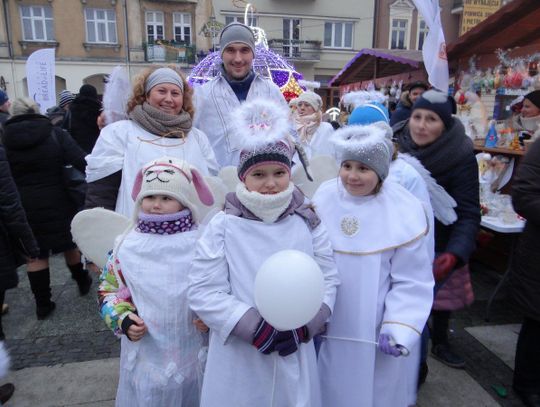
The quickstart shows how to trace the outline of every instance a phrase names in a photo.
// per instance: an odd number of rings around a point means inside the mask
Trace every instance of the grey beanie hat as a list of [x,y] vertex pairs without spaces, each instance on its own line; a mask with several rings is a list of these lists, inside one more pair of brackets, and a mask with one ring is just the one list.
[[229,44],[236,43],[242,43],[247,45],[252,51],[255,57],[255,37],[253,32],[250,27],[244,24],[237,22],[233,22],[222,29],[220,36],[220,55],[222,56],[224,51]]
[[170,83],[176,85],[184,92],[184,87],[183,80],[177,72],[170,68],[159,68],[152,72],[147,78],[145,84],[145,93],[147,93],[154,87],[159,84],[166,83]]
[[348,160],[358,161],[372,169],[378,176],[380,180],[384,181],[388,175],[390,165],[393,152],[390,143],[386,139],[385,130],[375,124],[365,126],[357,125],[347,126],[336,131],[332,136],[332,142],[335,144],[340,164]]

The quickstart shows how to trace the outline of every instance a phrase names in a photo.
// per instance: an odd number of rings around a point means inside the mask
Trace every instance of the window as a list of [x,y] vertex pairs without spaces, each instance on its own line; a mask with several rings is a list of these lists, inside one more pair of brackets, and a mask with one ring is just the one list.
[[391,40],[390,49],[406,49],[406,37],[408,26],[408,19],[393,19],[391,29]]
[[420,21],[419,19],[418,30],[418,38],[417,45],[418,50],[422,50],[425,39],[429,30],[428,29],[426,22],[422,19]]
[[324,31],[324,46],[334,48],[352,48],[352,23],[332,22],[325,22]]
[[164,21],[164,17],[162,12],[158,12],[148,11],[146,14],[146,20],[147,42],[150,43],[154,43],[155,41],[164,39],[164,27],[163,23]]
[[26,41],[54,41],[53,19],[51,7],[43,6],[21,6],[20,9],[22,21],[23,35],[23,39]]
[[[226,25],[227,25],[233,22],[237,22],[244,23],[244,17],[242,16],[225,16],[225,21]],[[248,16],[248,25],[253,27],[257,26],[257,17],[254,17]]]
[[93,9],[87,8],[85,10],[86,28],[87,42],[92,43],[117,43],[116,23],[114,10],[104,9]]
[[173,13],[173,22],[174,38],[176,42],[183,42],[188,45],[190,44],[191,40],[191,14],[187,13]]
[[300,57],[300,49],[298,45],[300,38],[300,19],[283,19],[283,55],[286,57]]

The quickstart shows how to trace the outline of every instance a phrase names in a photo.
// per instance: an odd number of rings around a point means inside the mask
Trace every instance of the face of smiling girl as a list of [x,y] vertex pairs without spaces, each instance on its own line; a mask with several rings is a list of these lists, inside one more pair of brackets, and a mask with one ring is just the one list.
[[290,174],[282,165],[276,164],[263,164],[263,165],[252,167],[245,177],[244,183],[249,191],[264,194],[275,194],[283,191],[288,188],[290,180]]
[[346,160],[341,165],[339,173],[341,181],[348,193],[354,196],[366,196],[372,194],[379,183],[379,179],[376,173],[364,164],[358,161]]

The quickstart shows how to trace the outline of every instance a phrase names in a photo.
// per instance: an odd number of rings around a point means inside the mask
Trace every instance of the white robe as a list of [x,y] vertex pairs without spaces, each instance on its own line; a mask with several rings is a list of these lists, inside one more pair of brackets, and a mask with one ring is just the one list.
[[[329,233],[342,283],[339,289],[333,314],[328,327],[327,336],[372,341],[377,341],[380,333],[389,334],[399,344],[410,350],[419,343],[421,332],[430,312],[433,296],[433,276],[425,238],[428,228],[425,211],[419,201],[397,183],[384,183],[379,194],[362,197],[354,197],[347,193],[338,178],[323,183],[313,198],[317,211]],[[396,358],[384,354],[373,344],[327,338],[323,341],[319,354],[319,369],[321,380],[323,406],[341,407],[358,406],[398,407],[408,405],[407,378],[407,360],[403,357]]]
[[[325,155],[335,156],[334,151],[335,150],[333,145],[330,141],[330,138],[334,131],[332,125],[326,122],[321,122],[319,126],[310,141],[309,144],[305,143],[301,143],[309,159],[316,156]],[[294,161],[299,163],[299,159]]]
[[134,202],[131,194],[136,176],[143,166],[152,160],[166,155],[184,160],[195,166],[204,175],[217,174],[218,168],[214,153],[205,134],[196,128],[192,128],[186,139],[170,138],[159,137],[148,132],[131,120],[121,120],[103,128],[91,154],[86,156],[87,166],[86,171],[87,181],[92,182],[122,170],[122,179],[116,203],[116,211],[128,217],[133,216]]
[[189,302],[191,307],[211,329],[209,349],[201,398],[201,407],[251,407],[256,406],[321,407],[319,382],[315,351],[312,341],[300,344],[297,352],[283,358],[275,352],[269,355],[262,354],[254,346],[231,334],[232,330],[248,309],[255,308],[253,293],[255,276],[263,262],[274,253],[287,249],[296,249],[313,256],[321,268],[325,279],[324,303],[333,308],[338,280],[330,243],[324,226],[320,225],[312,231],[300,216],[294,215],[272,224],[241,218],[220,212],[209,223],[198,243],[190,274]]
[[117,256],[124,277],[139,315],[149,330],[140,341],[132,342],[123,334],[121,341],[120,377],[116,400],[116,407],[129,407],[198,406],[202,380],[202,362],[198,359],[204,340],[192,323],[193,315],[187,303],[188,271],[199,232],[195,231],[166,235],[151,234],[130,231],[117,250]]
[[[206,133],[215,152],[220,167],[237,166],[241,147],[241,139],[237,137],[232,129],[234,119],[231,114],[241,103],[236,95],[224,77],[219,76],[203,85],[195,88],[195,111],[194,126]],[[288,109],[286,102],[278,87],[270,80],[256,74],[248,92],[246,100],[249,101],[260,98],[277,103]]]

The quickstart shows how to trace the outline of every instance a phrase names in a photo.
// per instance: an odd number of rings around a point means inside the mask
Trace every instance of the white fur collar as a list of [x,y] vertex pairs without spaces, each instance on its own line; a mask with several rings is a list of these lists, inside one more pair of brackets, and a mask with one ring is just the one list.
[[289,206],[292,200],[294,188],[294,184],[290,181],[288,188],[285,190],[276,194],[261,194],[257,192],[252,192],[247,189],[244,183],[237,184],[236,191],[236,195],[239,201],[250,211],[265,223],[274,223],[279,217]]

